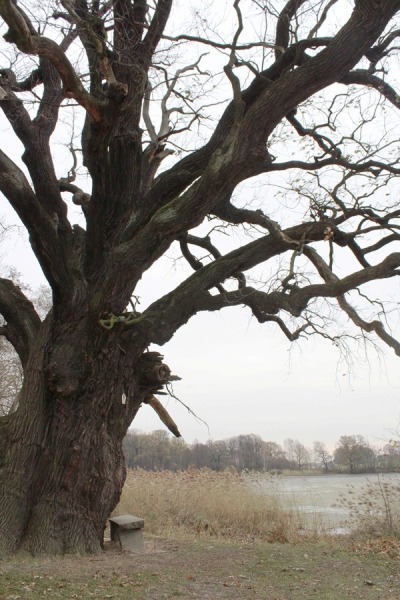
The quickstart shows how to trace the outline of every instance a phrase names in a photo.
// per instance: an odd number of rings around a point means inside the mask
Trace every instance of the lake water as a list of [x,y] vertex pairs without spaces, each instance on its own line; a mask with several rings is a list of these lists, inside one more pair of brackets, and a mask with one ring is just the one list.
[[271,477],[257,482],[257,486],[262,493],[272,493],[277,495],[283,504],[290,508],[298,510],[306,524],[307,528],[324,529],[334,534],[349,533],[352,526],[349,509],[343,504],[343,497],[357,502],[364,493],[370,494],[373,489],[378,489],[378,484],[396,486],[398,490],[393,502],[399,503],[400,497],[400,473],[389,474],[348,475],[304,476],[297,476],[289,477],[283,476]]

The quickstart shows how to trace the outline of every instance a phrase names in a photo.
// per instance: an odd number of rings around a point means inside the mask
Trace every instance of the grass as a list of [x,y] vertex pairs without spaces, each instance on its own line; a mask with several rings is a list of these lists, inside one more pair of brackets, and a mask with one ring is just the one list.
[[248,475],[243,475],[230,471],[219,473],[207,469],[195,470],[174,473],[169,471],[151,472],[139,469],[129,472],[121,501],[115,512],[119,514],[129,513],[137,514],[145,519],[146,531],[156,535],[187,538],[198,536],[234,540],[262,540],[270,542],[293,542],[299,539],[300,531],[303,535],[306,528],[306,516],[282,503],[278,493],[271,484],[271,491],[268,495],[262,494],[257,490],[257,480]]
[[157,539],[157,546],[150,536],[146,541],[148,548],[144,554],[112,552],[96,558],[55,558],[51,560],[24,559],[0,563],[0,600],[78,599],[155,600],[178,598],[182,600],[292,600],[351,600],[397,600],[400,596],[400,579],[397,560],[379,552],[372,552],[340,542],[303,542],[296,544],[219,542],[213,543],[208,539],[174,542]]
[[55,559],[50,565],[43,561],[28,561],[27,559],[14,570],[2,573],[1,578],[0,600],[22,600],[28,598],[34,600],[46,598],[50,600],[79,599],[86,599],[93,598],[98,599],[115,598],[119,600],[131,600],[133,597],[138,600],[147,598],[147,591],[155,581],[156,577],[146,570],[131,575],[127,570],[103,571],[93,569],[89,559],[67,558],[69,559]]

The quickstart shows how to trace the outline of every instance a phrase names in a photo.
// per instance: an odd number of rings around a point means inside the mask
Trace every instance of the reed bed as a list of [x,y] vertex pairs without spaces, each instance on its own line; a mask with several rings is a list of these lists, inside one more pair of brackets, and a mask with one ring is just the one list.
[[304,535],[304,525],[301,514],[294,509],[283,505],[272,485],[270,494],[260,493],[251,475],[243,475],[230,471],[219,473],[206,469],[177,472],[166,471],[154,472],[139,469],[129,471],[121,500],[114,514],[134,513],[144,518],[147,532],[172,538],[181,538],[198,536],[247,541],[257,540],[287,542],[297,541],[300,532]]

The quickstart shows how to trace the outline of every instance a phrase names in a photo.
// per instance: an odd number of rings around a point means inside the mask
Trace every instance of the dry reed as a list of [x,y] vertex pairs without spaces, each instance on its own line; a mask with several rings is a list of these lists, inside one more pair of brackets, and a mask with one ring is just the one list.
[[375,479],[368,481],[362,489],[360,494],[355,494],[352,486],[348,486],[347,494],[340,494],[337,504],[345,508],[349,511],[351,527],[354,535],[364,537],[374,536],[379,537],[386,536],[390,538],[400,538],[400,486],[397,480],[387,475],[378,474]]
[[153,472],[137,469],[129,472],[120,503],[114,514],[133,513],[145,518],[146,531],[153,534],[174,537],[213,536],[220,538],[247,541],[259,539],[271,541],[292,542],[298,539],[298,532],[304,528],[299,512],[283,506],[277,493],[272,490],[268,495],[258,492],[250,476],[228,471],[218,473],[207,469],[195,470],[174,473],[169,471]]

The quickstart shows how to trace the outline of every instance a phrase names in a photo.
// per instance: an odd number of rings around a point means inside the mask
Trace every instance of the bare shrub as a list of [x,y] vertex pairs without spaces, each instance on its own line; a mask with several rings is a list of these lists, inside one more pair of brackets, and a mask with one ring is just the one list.
[[360,495],[355,495],[353,490],[349,487],[347,495],[342,494],[338,502],[339,505],[349,510],[349,519],[356,535],[400,537],[400,486],[397,480],[387,476],[378,475],[375,480],[371,480],[363,487]]

